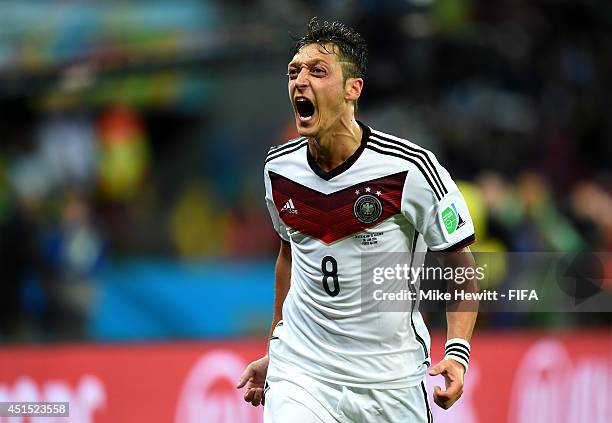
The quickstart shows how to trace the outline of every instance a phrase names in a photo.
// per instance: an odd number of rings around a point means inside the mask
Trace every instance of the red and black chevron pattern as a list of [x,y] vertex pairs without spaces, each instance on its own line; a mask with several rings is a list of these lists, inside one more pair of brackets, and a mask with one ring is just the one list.
[[[407,173],[405,171],[377,179],[361,182],[337,192],[325,194],[304,186],[287,178],[273,172],[269,173],[272,186],[273,199],[281,218],[286,225],[295,229],[302,233],[320,240],[327,244],[334,242],[377,225],[400,212],[402,192]],[[355,216],[353,210],[354,205],[359,196],[367,193],[376,196],[380,201],[383,207],[381,216],[373,222],[365,224],[359,221]],[[294,211],[282,210],[284,204],[291,199]]]

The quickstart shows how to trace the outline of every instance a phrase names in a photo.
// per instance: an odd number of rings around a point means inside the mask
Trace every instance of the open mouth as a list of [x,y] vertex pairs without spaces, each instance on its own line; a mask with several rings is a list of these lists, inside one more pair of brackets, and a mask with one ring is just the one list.
[[301,120],[306,120],[310,119],[313,115],[315,111],[315,107],[313,103],[305,97],[297,97],[295,100],[295,107],[298,114]]

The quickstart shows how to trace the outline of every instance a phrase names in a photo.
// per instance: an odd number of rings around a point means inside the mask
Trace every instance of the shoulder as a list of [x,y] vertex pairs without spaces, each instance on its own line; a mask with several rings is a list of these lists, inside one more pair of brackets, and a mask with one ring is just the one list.
[[442,198],[448,191],[447,190],[445,181],[447,172],[439,163],[434,154],[429,150],[411,141],[371,128],[371,132],[367,148],[381,155],[391,157],[409,163],[409,167],[415,170],[422,176],[423,180],[435,193],[438,199]]
[[371,131],[368,145],[381,154],[393,155],[398,153],[402,155],[402,158],[419,158],[426,161],[435,162],[435,155],[429,150],[417,144],[406,139],[371,128],[370,129]]
[[265,160],[265,164],[266,166],[271,162],[295,152],[305,147],[308,141],[306,137],[299,137],[290,140],[282,144],[270,147]]

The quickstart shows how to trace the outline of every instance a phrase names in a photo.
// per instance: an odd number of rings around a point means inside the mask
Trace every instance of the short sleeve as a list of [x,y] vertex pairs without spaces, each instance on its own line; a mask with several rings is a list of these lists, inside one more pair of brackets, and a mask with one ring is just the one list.
[[281,239],[286,242],[289,242],[290,239],[288,234],[287,229],[280,217],[277,209],[273,199],[271,181],[267,169],[264,169],[264,174],[265,192],[266,190],[265,198],[266,204],[275,230]]
[[433,251],[455,251],[469,245],[475,241],[474,229],[472,220],[466,203],[459,189],[446,170],[438,163],[433,154],[429,153],[427,159],[420,162],[407,175],[402,198],[402,213],[423,237],[429,249]]

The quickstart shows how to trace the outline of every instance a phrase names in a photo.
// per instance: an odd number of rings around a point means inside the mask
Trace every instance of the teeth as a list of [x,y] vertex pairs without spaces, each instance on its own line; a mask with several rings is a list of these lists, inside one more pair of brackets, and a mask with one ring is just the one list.
[[313,116],[315,112],[315,108],[313,103],[306,97],[301,96],[295,98],[295,105],[297,114],[301,121],[305,122],[309,120]]

